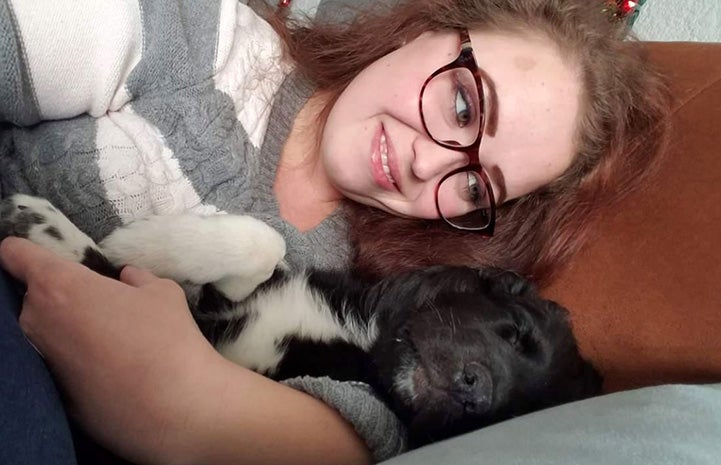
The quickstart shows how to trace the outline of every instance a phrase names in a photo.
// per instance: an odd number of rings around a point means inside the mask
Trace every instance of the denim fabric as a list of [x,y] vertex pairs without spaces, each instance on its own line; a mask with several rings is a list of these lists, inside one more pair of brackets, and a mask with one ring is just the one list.
[[17,284],[0,268],[0,465],[76,465],[71,434],[58,392],[47,368],[41,358],[25,338],[17,322],[20,306],[20,293]]

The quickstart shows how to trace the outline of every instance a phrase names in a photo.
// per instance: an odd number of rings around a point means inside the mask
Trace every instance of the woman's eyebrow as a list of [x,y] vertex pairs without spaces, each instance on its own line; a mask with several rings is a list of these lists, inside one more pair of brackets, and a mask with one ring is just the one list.
[[496,165],[485,169],[493,185],[495,183],[494,189],[494,193],[496,204],[499,205],[506,201],[507,197],[507,191],[506,187],[505,178],[501,169]]
[[484,134],[492,137],[496,134],[498,119],[498,96],[496,90],[496,86],[492,78],[483,70],[479,68],[482,81],[485,85],[487,92],[484,89],[484,113],[485,123]]
[[[497,130],[498,118],[498,96],[495,83],[485,71],[479,68],[482,81],[485,85],[484,90],[484,136],[494,137]],[[494,166],[486,169],[492,183],[496,186],[498,192],[494,191],[497,204],[503,203],[507,197],[507,192],[504,174],[498,166]]]

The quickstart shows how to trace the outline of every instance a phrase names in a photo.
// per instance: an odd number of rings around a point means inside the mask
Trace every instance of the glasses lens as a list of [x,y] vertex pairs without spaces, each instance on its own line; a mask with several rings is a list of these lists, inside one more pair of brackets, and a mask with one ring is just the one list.
[[464,147],[472,145],[478,137],[483,117],[483,109],[480,104],[478,89],[472,72],[464,68],[456,68],[439,74],[431,79],[425,88],[422,99],[422,111],[427,130],[433,139],[444,144]]
[[438,188],[437,202],[439,210],[442,216],[453,225],[461,228],[480,229],[488,226],[491,220],[491,196],[487,186],[480,175],[474,171],[462,171],[451,176],[442,181]]

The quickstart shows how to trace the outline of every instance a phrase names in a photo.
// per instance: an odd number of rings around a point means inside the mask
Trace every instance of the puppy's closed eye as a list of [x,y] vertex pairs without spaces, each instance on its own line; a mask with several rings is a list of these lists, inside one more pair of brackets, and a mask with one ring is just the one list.
[[510,345],[518,352],[523,355],[531,357],[537,353],[538,346],[530,330],[521,327],[515,323],[501,325],[496,331],[496,332],[500,338]]
[[520,343],[521,336],[519,327],[514,324],[504,324],[498,328],[496,332],[498,336],[512,346],[517,347]]

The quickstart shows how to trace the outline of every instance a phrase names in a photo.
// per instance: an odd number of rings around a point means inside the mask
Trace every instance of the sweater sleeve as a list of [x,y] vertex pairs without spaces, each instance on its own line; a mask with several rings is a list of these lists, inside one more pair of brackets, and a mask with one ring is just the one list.
[[304,392],[321,400],[338,411],[343,418],[349,422],[364,441],[373,455],[375,461],[380,462],[400,454],[408,449],[406,429],[395,414],[377,396],[367,384],[360,382],[342,382],[333,380],[329,378],[298,377],[283,381],[284,384]]
[[140,4],[136,2],[97,2],[93,0],[69,0],[35,1],[11,0],[0,3],[0,77],[0,101],[4,102],[0,109],[0,121],[26,126],[42,121],[71,118],[86,113],[92,116],[100,116],[127,103],[130,97],[124,89],[124,81],[140,58],[143,43]]

